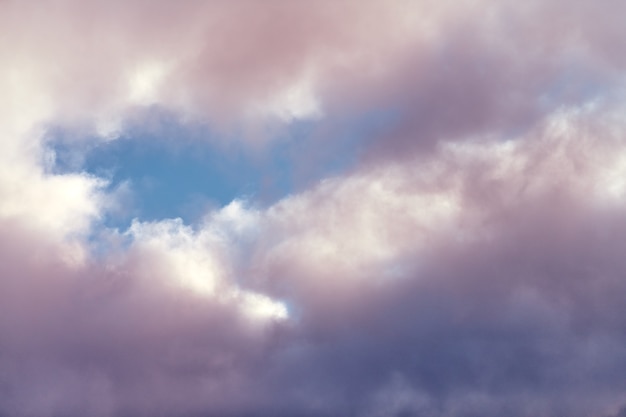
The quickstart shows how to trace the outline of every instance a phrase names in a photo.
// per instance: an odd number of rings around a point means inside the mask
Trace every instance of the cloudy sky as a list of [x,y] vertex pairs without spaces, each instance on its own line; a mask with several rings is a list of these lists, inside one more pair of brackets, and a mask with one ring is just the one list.
[[219,0],[5,1],[0,1],[0,417],[625,417],[626,411],[626,3],[622,0]]

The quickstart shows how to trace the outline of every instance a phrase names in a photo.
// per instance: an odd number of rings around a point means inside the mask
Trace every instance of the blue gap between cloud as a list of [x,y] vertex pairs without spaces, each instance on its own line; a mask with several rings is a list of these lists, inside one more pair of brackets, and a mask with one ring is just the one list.
[[221,207],[238,198],[250,199],[257,205],[266,206],[292,193],[310,186],[322,178],[338,174],[355,165],[362,147],[394,120],[389,112],[374,112],[342,123],[331,131],[333,138],[320,138],[320,121],[295,122],[281,130],[260,149],[251,149],[245,141],[220,137],[206,126],[184,124],[169,112],[153,108],[149,113],[129,123],[120,139],[106,141],[96,138],[71,139],[75,132],[61,127],[50,128],[47,143],[56,156],[53,173],[84,172],[110,180],[109,191],[118,189],[128,182],[130,188],[130,198],[122,200],[122,209],[108,213],[104,221],[105,226],[125,230],[133,218],[146,221],[180,217],[186,224],[194,224],[209,209]]

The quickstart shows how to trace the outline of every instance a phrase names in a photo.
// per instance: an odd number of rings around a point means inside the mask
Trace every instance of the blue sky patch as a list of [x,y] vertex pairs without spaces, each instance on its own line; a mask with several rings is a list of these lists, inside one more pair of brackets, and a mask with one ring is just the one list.
[[187,223],[194,223],[209,209],[221,207],[238,198],[248,199],[261,206],[265,206],[293,192],[304,189],[323,178],[341,173],[356,163],[362,147],[379,131],[389,124],[393,117],[383,112],[369,114],[361,118],[344,122],[332,128],[321,128],[318,121],[295,122],[281,130],[263,146],[253,150],[242,140],[220,137],[205,126],[190,126],[179,122],[171,114],[155,111],[150,114],[153,123],[130,124],[123,135],[114,140],[104,141],[95,138],[78,140],[73,132],[58,127],[49,129],[48,147],[55,153],[54,172],[86,172],[109,180],[109,191],[122,190],[121,210],[108,213],[105,222],[108,226],[125,229],[133,218],[147,221],[180,217]]

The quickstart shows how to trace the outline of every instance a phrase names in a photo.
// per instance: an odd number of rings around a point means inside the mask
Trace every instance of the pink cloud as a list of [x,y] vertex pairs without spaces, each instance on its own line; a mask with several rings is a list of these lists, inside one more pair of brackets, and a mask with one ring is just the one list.
[[[9,99],[0,103],[0,413],[7,416],[236,415],[317,416],[622,415],[626,405],[624,314],[626,264],[623,260],[626,159],[623,113],[623,6],[618,2],[470,2],[466,4],[422,2],[133,2],[83,3],[70,1],[37,5],[13,2],[0,3],[0,87]],[[186,225],[180,220],[135,221],[127,231],[105,229],[97,222],[115,204],[103,189],[105,181],[85,174],[52,174],[45,144],[46,124],[69,125],[81,132],[95,131],[110,140],[138,110],[151,105],[163,106],[187,120],[203,121],[227,130],[242,128],[254,140],[263,123],[287,124],[306,117],[318,117],[322,132],[330,132],[360,112],[390,108],[398,113],[397,123],[377,137],[353,170],[325,180],[265,208],[241,200],[209,213],[200,224]],[[332,147],[332,134],[316,143]],[[104,254],[93,249],[99,242],[108,248]]]

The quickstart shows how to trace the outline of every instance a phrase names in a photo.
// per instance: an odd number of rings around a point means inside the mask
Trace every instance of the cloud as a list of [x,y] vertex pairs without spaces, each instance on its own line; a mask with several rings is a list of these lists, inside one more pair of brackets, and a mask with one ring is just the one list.
[[[614,1],[483,2],[285,2],[110,2],[0,3],[0,88],[9,99],[0,102],[0,414],[13,417],[158,415],[275,416],[607,416],[624,414],[626,264],[621,249],[625,246],[626,156],[624,109],[622,3]],[[243,132],[243,144],[257,146],[267,125],[284,125],[307,119],[319,127],[316,145],[333,151],[334,129],[369,111],[391,111],[396,117],[363,147],[363,157],[354,166],[267,206],[243,198],[209,211],[194,225],[178,219],[134,220],[127,230],[107,229],[102,221],[133,198],[124,184],[108,193],[106,180],[83,172],[58,173],[47,140],[54,125],[72,130],[76,140],[115,140],[151,106],[167,109],[185,121],[207,123],[226,132]]]
[[65,261],[72,248],[36,238],[18,225],[3,224],[4,235],[18,238],[1,248],[4,264],[13,267],[2,275],[3,386],[10,400],[1,404],[7,415],[84,414],[102,415],[171,413],[321,415],[424,415],[586,415],[607,411],[624,403],[619,364],[623,362],[623,263],[621,259],[624,190],[606,179],[622,171],[623,124],[609,123],[620,109],[600,107],[555,115],[547,124],[520,141],[451,144],[420,160],[328,179],[313,189],[260,211],[239,201],[208,215],[196,229],[173,220],[134,224],[123,238],[132,237],[130,246],[105,257],[76,263]]
[[[517,142],[450,145],[431,158],[402,165],[392,164],[395,175],[366,172],[347,179],[343,178],[279,205],[282,211],[273,220],[290,235],[278,238],[274,246],[263,240],[257,259],[272,292],[298,307],[297,343],[285,348],[287,359],[283,369],[285,381],[307,380],[292,393],[293,397],[306,396],[305,410],[320,406],[319,414],[337,415],[356,409],[357,415],[593,415],[624,402],[617,364],[623,360],[621,322],[624,287],[621,257],[623,190],[618,192],[604,179],[620,171],[624,145],[619,133],[603,130],[603,122],[611,118],[611,109],[601,108],[573,115],[555,115],[545,127]],[[274,227],[267,234],[271,243],[276,234]],[[447,195],[447,205],[441,206],[441,195]],[[590,122],[592,135],[583,130]],[[386,193],[371,193],[381,187]]]
[[[401,2],[386,8],[374,2],[324,2],[314,6],[275,1],[261,5],[215,2],[184,2],[173,5],[167,2],[114,2],[86,5],[70,1],[58,3],[45,3],[36,8],[25,4],[3,3],[4,55],[10,64],[6,69],[6,82],[16,90],[17,105],[30,112],[39,110],[39,116],[59,122],[95,125],[104,134],[119,127],[128,111],[137,105],[162,104],[180,111],[187,116],[205,119],[217,124],[236,122],[249,117],[305,118],[319,115],[317,91],[318,70],[323,71],[370,48],[383,49],[386,37],[397,37],[392,26],[382,31],[384,39],[379,39],[378,31],[370,34],[371,26],[397,20],[409,6]],[[345,25],[342,19],[348,16],[353,23]]]

